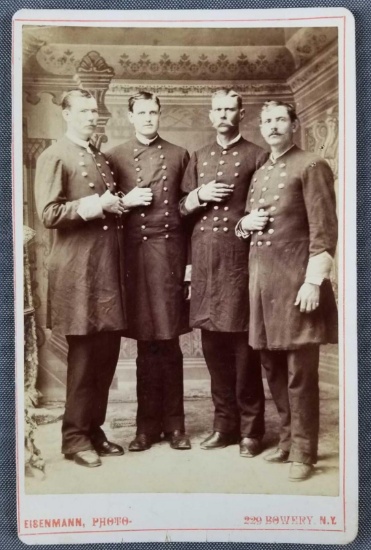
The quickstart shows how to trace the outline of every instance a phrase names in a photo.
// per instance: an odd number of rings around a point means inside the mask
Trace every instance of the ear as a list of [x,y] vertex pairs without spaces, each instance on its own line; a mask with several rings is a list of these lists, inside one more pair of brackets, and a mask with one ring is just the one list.
[[133,115],[132,111],[128,111],[128,119],[131,124],[133,124]]
[[245,116],[245,109],[243,108],[241,109],[240,110],[240,120],[242,120]]
[[213,125],[214,122],[213,117],[213,111],[211,110],[209,110],[209,119]]
[[64,109],[62,112],[62,116],[65,121],[68,122],[70,118],[70,110],[68,109]]
[[292,130],[294,134],[298,129],[299,127],[299,123],[298,120],[295,120],[292,124]]

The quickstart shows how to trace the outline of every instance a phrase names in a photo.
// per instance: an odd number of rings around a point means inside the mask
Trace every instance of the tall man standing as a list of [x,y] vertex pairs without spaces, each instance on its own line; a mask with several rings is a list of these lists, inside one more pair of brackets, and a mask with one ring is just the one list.
[[129,99],[129,121],[133,124],[136,134],[135,138],[111,150],[108,154],[115,168],[120,188],[125,195],[123,202],[129,211],[125,221],[125,242],[126,262],[125,281],[128,303],[128,330],[125,335],[137,340],[138,353],[137,360],[137,436],[129,445],[129,451],[145,451],[164,433],[173,449],[184,450],[191,448],[190,441],[185,434],[183,396],[183,359],[178,336],[189,331],[184,282],[186,263],[186,239],[179,213],[180,187],[182,178],[189,159],[187,151],[162,139],[158,134],[160,115],[160,102],[157,96],[143,90]]
[[269,385],[280,416],[281,426],[279,447],[265,458],[269,462],[291,462],[289,480],[300,481],[309,477],[317,460],[319,420],[319,398],[318,373],[320,344],[337,342],[337,309],[329,277],[337,241],[337,223],[333,175],[327,161],[313,154],[302,150],[293,144],[293,136],[298,128],[297,116],[292,106],[281,102],[269,101],[262,107],[260,128],[262,135],[271,148],[271,154],[268,160],[254,175],[247,202],[247,215],[236,225],[237,236],[251,237],[250,268],[250,343],[254,349],[260,350],[262,363],[265,368]]
[[45,227],[56,230],[53,245],[49,259],[49,288],[51,300],[51,318],[53,331],[66,335],[68,345],[67,370],[67,396],[62,428],[62,451],[66,457],[87,468],[101,465],[100,456],[116,456],[124,454],[121,447],[108,441],[101,427],[105,419],[109,391],[118,359],[121,335],[127,325],[124,289],[122,273],[123,231],[121,215],[124,210],[119,197],[115,195],[115,186],[109,162],[89,141],[97,124],[98,114],[96,101],[88,91],[78,89],[66,93],[62,101],[62,115],[67,124],[67,134],[41,154],[37,164],[35,196],[38,213]]
[[181,211],[184,216],[192,216],[194,223],[192,238],[192,284],[190,321],[191,327],[200,328],[204,355],[211,377],[211,392],[215,409],[213,433],[201,444],[201,448],[207,450],[222,448],[239,441],[241,457],[252,457],[259,453],[264,432],[264,397],[259,356],[248,346],[249,308],[248,283],[248,246],[234,237],[234,227],[243,212],[252,175],[268,156],[261,148],[245,140],[239,133],[239,124],[244,116],[241,97],[231,89],[221,89],[213,94],[210,120],[217,133],[216,142],[204,147],[192,155],[183,180],[182,188],[188,195],[181,203]]

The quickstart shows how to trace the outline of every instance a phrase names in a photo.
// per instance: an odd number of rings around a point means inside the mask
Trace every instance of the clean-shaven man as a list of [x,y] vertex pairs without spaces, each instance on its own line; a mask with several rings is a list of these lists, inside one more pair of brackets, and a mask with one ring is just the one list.
[[102,429],[105,419],[109,390],[118,360],[122,331],[127,328],[123,267],[123,230],[122,215],[124,207],[116,193],[116,184],[109,161],[89,141],[97,125],[98,113],[96,100],[87,90],[76,89],[65,94],[62,100],[62,114],[67,126],[66,135],[42,153],[37,162],[35,185],[35,195],[38,214],[46,228],[56,230],[49,259],[49,287],[51,303],[52,330],[66,336],[68,346],[67,367],[67,395],[62,427],[62,453],[77,464],[88,467],[101,466],[101,458],[123,455],[122,447],[108,441]]
[[129,120],[135,130],[135,137],[129,141],[112,149],[107,155],[114,166],[121,192],[125,195],[123,203],[128,211],[125,218],[125,280],[128,310],[128,329],[125,335],[137,340],[137,397],[138,401],[137,418],[137,435],[128,447],[130,451],[143,451],[148,449],[164,435],[174,450],[186,450],[192,448],[185,431],[183,396],[183,358],[179,343],[179,336],[189,331],[185,281],[187,253],[186,236],[178,206],[181,195],[180,184],[190,157],[186,150],[163,139],[158,134],[161,113],[159,97],[146,91],[141,91],[129,99]]

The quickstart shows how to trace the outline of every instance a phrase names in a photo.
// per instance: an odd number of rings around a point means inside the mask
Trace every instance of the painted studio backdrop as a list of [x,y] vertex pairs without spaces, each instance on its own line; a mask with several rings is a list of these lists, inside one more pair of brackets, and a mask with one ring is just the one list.
[[[302,129],[297,135],[297,144],[324,157],[329,163],[337,180],[338,166],[338,52],[337,28],[176,29],[68,27],[28,27],[24,29],[23,52],[24,75],[23,80],[24,101],[23,105],[24,225],[35,231],[27,231],[25,239],[25,281],[26,385],[28,406],[64,400],[66,372],[66,347],[64,337],[52,334],[47,328],[47,265],[52,231],[43,229],[36,212],[33,187],[36,162],[43,150],[63,135],[65,130],[59,106],[62,93],[78,86],[89,90],[96,96],[99,110],[98,142],[104,151],[132,137],[132,128],[127,119],[127,99],[139,89],[146,89],[159,95],[162,105],[160,132],[165,139],[188,149],[190,153],[216,138],[208,117],[211,93],[221,86],[231,86],[243,96],[246,115],[240,128],[245,138],[265,147],[258,126],[258,115],[262,103],[270,98],[295,103]],[[194,331],[181,339],[184,356],[184,379],[196,382],[209,377],[203,358],[199,332]],[[126,381],[135,381],[136,341],[123,338],[119,363],[111,393],[111,399],[119,399]],[[324,346],[322,350],[320,372],[321,379],[338,387],[338,371],[337,346]],[[336,267],[332,280],[336,290]]]

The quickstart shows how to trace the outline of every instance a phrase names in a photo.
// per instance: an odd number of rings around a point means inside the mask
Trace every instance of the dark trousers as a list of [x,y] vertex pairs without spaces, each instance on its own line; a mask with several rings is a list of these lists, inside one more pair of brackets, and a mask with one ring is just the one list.
[[171,432],[175,430],[184,430],[183,380],[183,358],[179,343],[179,337],[169,340],[137,341],[138,350],[137,363],[137,398],[138,402],[137,417],[137,434],[146,434],[158,437],[162,432]]
[[100,332],[94,334],[78,336],[72,335],[66,336],[68,345],[67,368],[67,390],[65,410],[62,426],[62,453],[73,453],[94,448],[94,444],[98,444],[107,439],[101,427],[105,420],[109,391],[116,367],[119,355],[121,336],[119,332]]
[[319,425],[319,386],[318,382],[319,346],[311,345],[295,350],[281,351],[261,350],[261,360],[266,372],[268,384],[277,408],[280,418],[280,435],[279,448],[290,452],[289,459],[291,461],[314,464],[317,460]]
[[243,437],[261,438],[264,433],[264,394],[259,354],[248,345],[248,334],[244,332],[235,333],[216,332],[201,330],[203,354],[211,376],[211,393],[215,409],[214,418],[214,431],[225,433],[234,433]]

